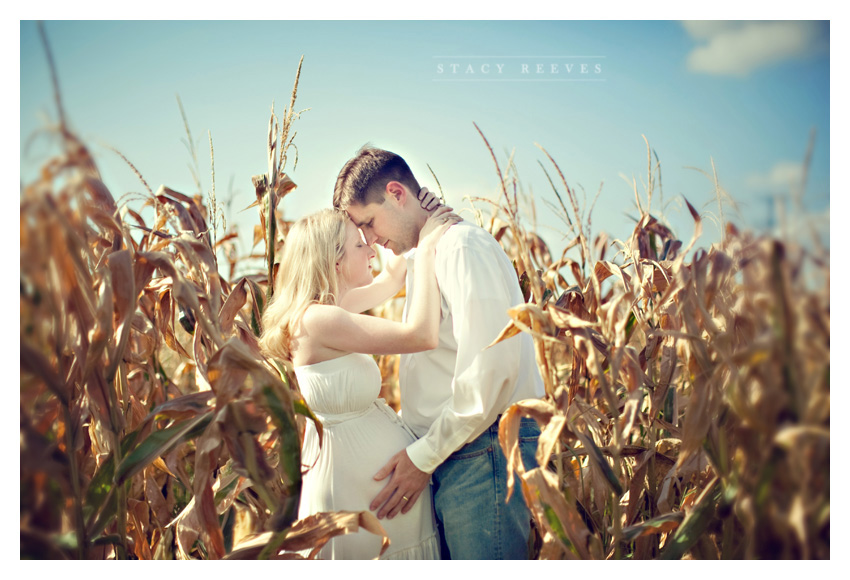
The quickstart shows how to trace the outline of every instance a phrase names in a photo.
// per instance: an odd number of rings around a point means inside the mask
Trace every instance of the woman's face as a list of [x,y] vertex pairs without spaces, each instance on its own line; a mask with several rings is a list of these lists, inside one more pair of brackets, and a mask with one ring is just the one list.
[[346,225],[346,238],[343,256],[338,263],[338,270],[341,284],[349,288],[356,288],[370,284],[373,280],[371,260],[377,255],[374,249],[363,241],[359,229],[348,219]]

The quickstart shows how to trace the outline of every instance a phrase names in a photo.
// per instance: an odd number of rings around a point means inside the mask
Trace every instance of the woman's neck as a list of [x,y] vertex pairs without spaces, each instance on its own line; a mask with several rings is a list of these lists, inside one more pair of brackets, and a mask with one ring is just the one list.
[[334,305],[339,306],[343,303],[344,296],[349,292],[350,288],[341,286],[338,289]]

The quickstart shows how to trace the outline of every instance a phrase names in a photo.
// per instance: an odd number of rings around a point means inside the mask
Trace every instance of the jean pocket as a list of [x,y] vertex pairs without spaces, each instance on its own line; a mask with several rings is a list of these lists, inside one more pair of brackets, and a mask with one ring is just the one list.
[[467,450],[462,448],[448,457],[446,461],[457,461],[470,459],[481,456],[492,451],[492,445],[487,447]]
[[536,441],[539,437],[541,432],[537,423],[534,419],[524,418],[521,421],[519,431],[519,441],[521,442]]

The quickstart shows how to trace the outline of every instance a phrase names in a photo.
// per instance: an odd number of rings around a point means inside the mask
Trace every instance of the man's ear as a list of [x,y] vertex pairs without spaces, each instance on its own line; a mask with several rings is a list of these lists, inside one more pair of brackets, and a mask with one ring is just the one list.
[[399,181],[389,181],[386,186],[386,194],[389,199],[398,205],[404,205],[407,200],[407,190]]

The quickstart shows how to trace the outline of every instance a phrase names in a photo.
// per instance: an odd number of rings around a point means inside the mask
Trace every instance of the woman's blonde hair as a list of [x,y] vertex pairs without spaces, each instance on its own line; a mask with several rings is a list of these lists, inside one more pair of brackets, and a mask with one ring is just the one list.
[[308,307],[313,304],[336,304],[338,290],[338,278],[335,265],[343,257],[348,217],[343,211],[326,209],[300,219],[293,225],[285,239],[282,256],[276,277],[274,296],[262,315],[262,333],[258,343],[265,355],[291,361],[291,342],[296,326]]

